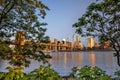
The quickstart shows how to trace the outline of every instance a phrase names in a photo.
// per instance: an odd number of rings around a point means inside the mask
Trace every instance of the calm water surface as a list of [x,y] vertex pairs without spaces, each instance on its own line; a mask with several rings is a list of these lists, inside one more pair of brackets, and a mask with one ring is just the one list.
[[[81,68],[82,67],[86,65],[88,65],[93,66],[91,67],[97,66],[105,71],[107,71],[105,72],[109,75],[114,75],[114,73],[117,69],[120,70],[120,68],[117,64],[116,59],[117,58],[113,56],[113,51],[88,51],[84,52],[86,51],[82,51],[80,52],[55,52],[49,53],[52,57],[53,58],[49,60],[50,63],[52,68],[56,70],[59,74],[63,76],[68,75],[69,75],[69,72],[70,74],[72,68],[75,67]],[[26,68],[25,71],[27,73],[39,67],[40,63],[34,60],[30,60],[32,61],[29,68]],[[9,65],[7,62],[8,61],[2,61],[1,59],[0,64],[0,71],[6,71],[5,68],[5,67]]]

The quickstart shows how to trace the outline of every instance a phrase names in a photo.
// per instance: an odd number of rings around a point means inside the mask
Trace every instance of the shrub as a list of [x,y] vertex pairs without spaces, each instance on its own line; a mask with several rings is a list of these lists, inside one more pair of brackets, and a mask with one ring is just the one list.
[[36,69],[27,75],[25,80],[60,80],[61,78],[58,73],[54,70],[49,67],[51,66],[41,66],[37,69]]
[[10,71],[8,72],[5,73],[4,71],[3,74],[1,71],[0,76],[0,80],[61,80],[61,78],[58,73],[54,70],[49,67],[51,66],[41,66],[37,69],[36,69],[28,74],[26,74],[22,72],[23,68],[21,67],[14,68],[8,67],[6,68]]
[[22,73],[23,67],[11,68],[13,67],[7,67],[6,69],[10,72],[5,73],[4,71],[4,73],[0,73],[0,80],[23,80],[24,76],[24,75],[23,71]]
[[80,68],[82,69],[77,69],[76,67],[72,69],[72,75],[76,75],[76,79],[79,80],[111,80],[112,79],[111,76],[106,75],[105,73],[106,72],[101,69],[97,67],[83,66],[85,67]]

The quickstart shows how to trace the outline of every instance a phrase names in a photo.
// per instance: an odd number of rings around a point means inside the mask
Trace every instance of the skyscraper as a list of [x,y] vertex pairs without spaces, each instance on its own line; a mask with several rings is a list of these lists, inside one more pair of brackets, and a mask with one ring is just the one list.
[[94,38],[88,38],[88,47],[92,48],[96,45],[95,44]]
[[79,36],[74,35],[74,46],[76,46],[80,48],[82,48],[82,44],[81,40]]

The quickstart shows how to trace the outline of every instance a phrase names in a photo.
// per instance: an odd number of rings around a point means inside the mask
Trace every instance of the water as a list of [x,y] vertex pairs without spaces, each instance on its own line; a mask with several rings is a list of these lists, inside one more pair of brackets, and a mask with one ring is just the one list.
[[[86,65],[93,66],[91,67],[97,66],[103,70],[106,71],[107,74],[113,76],[115,71],[118,69],[119,71],[120,69],[120,68],[117,64],[116,57],[113,56],[113,51],[83,51],[79,52],[55,52],[49,53],[52,57],[53,58],[49,60],[49,64],[50,63],[52,68],[58,72],[61,76],[66,76],[70,74],[72,68],[75,67],[81,68],[82,67]],[[36,68],[38,68],[40,64],[40,63],[34,60],[31,60],[31,63],[29,68],[26,68],[24,72],[28,73]],[[6,71],[5,68],[5,67],[9,65],[7,62],[8,61],[0,61],[0,71]]]

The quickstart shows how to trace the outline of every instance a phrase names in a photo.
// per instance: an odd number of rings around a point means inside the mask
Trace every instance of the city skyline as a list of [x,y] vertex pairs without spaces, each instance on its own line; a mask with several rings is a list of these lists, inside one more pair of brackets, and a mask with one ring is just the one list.
[[83,47],[87,46],[85,47],[90,47],[91,48],[95,46],[95,44],[99,44],[101,42],[96,41],[95,38],[91,37],[86,38],[86,44],[85,46],[81,40],[82,38],[76,35],[74,35],[73,40],[73,41],[68,40],[70,39],[65,39],[65,38],[61,40],[58,39],[58,38],[54,38],[54,40],[51,40],[50,38],[50,42],[53,42],[57,39],[57,41],[60,42],[64,41],[64,43],[71,42],[73,44],[79,45],[79,46]]
[[[50,9],[50,11],[47,11],[47,14],[44,20],[48,25],[45,27],[47,28],[46,35],[48,35],[52,40],[52,42],[55,37],[59,39],[60,40],[64,39],[65,38],[69,38],[71,42],[72,40],[73,42],[73,36],[75,33],[75,28],[72,28],[72,26],[78,19],[79,18],[83,15],[81,14],[84,14],[87,8],[92,2],[96,2],[96,0],[68,0],[70,1],[66,0],[43,0],[43,3],[49,7]],[[86,42],[87,41],[86,38],[82,37],[82,41],[84,45],[87,45]]]
[[[88,46],[88,40],[89,38],[93,38],[95,43],[99,43],[98,39],[97,38],[89,37],[85,37],[87,38],[81,37],[79,35],[75,35],[71,38],[73,39],[65,38],[61,39],[54,37],[56,38],[50,38],[50,41],[53,42],[54,42],[54,39],[59,39],[57,40],[61,42],[62,41],[68,41],[74,43],[75,41],[75,37],[74,39],[75,36],[80,38],[78,39],[80,40],[82,44],[80,45],[84,46]],[[84,40],[83,42],[83,38],[84,38]]]

